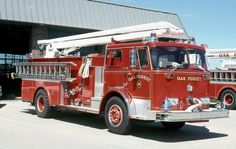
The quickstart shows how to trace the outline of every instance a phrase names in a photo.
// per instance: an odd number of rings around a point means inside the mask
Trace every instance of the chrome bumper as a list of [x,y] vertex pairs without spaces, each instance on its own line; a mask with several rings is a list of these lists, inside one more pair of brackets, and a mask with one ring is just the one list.
[[186,122],[197,121],[201,121],[208,120],[212,119],[225,118],[229,117],[229,111],[225,109],[221,109],[212,108],[198,112],[191,112],[179,111],[175,111],[164,113],[157,113],[156,116],[156,121],[176,122],[182,121]]

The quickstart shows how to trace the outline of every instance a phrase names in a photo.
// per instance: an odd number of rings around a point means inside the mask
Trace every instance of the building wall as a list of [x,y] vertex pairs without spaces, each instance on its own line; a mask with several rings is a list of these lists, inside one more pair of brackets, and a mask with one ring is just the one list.
[[37,41],[41,39],[47,39],[48,37],[48,30],[46,26],[33,26],[31,32],[31,40],[30,44],[31,44],[30,48],[33,49],[37,49]]
[[93,0],[0,0],[0,20],[7,20],[23,22],[52,25],[71,27],[86,29],[101,30],[134,25],[153,22],[162,21],[166,21],[171,23],[181,28],[184,28],[177,14],[152,10],[133,7],[106,3]]
[[[177,14],[172,13],[146,9],[114,4],[112,4],[94,0],[0,0],[0,24],[3,22],[12,22],[16,24],[26,24],[32,26],[29,45],[30,49],[36,49],[37,40],[43,39],[60,37],[65,36],[89,32],[97,30],[104,30],[114,28],[146,23],[162,21],[166,21],[171,23],[183,29],[184,28]],[[69,31],[64,31],[66,27],[72,29]],[[184,38],[186,38],[188,34],[184,34]]]

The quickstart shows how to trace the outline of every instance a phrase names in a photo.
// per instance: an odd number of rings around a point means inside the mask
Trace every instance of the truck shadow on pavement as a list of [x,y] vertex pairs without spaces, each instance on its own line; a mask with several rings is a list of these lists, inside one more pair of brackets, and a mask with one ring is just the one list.
[[160,123],[154,123],[146,124],[141,123],[141,124],[135,124],[130,134],[134,136],[146,139],[155,140],[157,141],[170,143],[173,142],[181,142],[197,140],[201,140],[217,138],[229,136],[226,134],[211,132],[209,130],[209,129],[203,126],[196,126],[188,124],[185,125],[185,126],[178,130],[168,130],[163,128]]
[[[213,132],[210,132],[209,129],[203,126],[198,126],[186,124],[184,127],[179,130],[169,130],[165,129],[158,123],[153,123],[135,122],[131,131],[128,135],[136,137],[145,139],[152,140],[169,143],[190,141],[197,140],[213,139],[214,138],[226,137],[229,135],[225,134]],[[87,113],[61,112],[55,112],[57,113],[53,115],[52,119],[80,125],[97,129],[107,129],[105,122],[103,117],[96,115]],[[34,109],[25,109],[21,112],[31,114],[36,116],[36,113]]]
[[[103,118],[97,115],[93,114],[86,113],[74,112],[56,111],[58,112],[54,112],[52,118],[50,119],[53,119],[66,122],[72,123],[80,125],[84,125],[85,126],[94,128],[99,129],[107,129],[105,122]],[[36,111],[33,109],[25,109],[20,112],[31,114],[37,116]]]
[[0,109],[4,107],[5,106],[7,105],[5,104],[0,104]]

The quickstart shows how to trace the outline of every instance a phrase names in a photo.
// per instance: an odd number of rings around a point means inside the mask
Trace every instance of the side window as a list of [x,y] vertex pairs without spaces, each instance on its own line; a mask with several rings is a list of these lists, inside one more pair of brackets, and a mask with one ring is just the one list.
[[140,61],[140,66],[143,67],[148,66],[148,61],[146,48],[143,49],[139,50],[138,49],[138,54]]
[[130,52],[130,67],[134,67],[132,68],[139,67],[144,67],[148,66],[148,60],[146,48],[141,48],[143,49],[132,49]]
[[189,57],[190,64],[193,65],[199,66],[205,68],[206,66],[205,58],[204,53],[204,51],[193,49],[188,49]]
[[106,66],[109,67],[122,67],[122,53],[120,49],[115,49],[117,50],[109,50],[107,51],[106,60]]

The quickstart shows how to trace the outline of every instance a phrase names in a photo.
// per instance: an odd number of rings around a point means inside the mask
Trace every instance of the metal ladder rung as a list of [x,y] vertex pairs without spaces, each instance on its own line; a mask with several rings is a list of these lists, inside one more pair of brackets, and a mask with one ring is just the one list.
[[224,82],[236,81],[236,71],[230,71],[218,70],[220,71],[216,70],[218,71],[211,71],[211,81],[220,81],[218,82],[226,81]]
[[71,66],[76,66],[76,64],[69,62],[41,62],[37,63],[31,62],[27,62],[29,63],[21,63],[15,64],[16,68],[16,76],[19,78],[27,78],[42,79],[61,80],[61,81],[66,80],[71,80],[74,78],[71,78]]

